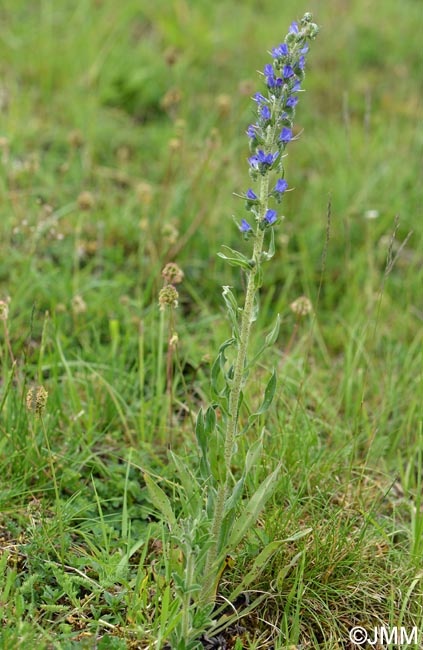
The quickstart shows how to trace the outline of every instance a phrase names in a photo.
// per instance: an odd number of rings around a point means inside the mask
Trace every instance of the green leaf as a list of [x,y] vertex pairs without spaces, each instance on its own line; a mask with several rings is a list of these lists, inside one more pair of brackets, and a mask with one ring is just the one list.
[[222,294],[224,300],[227,307],[228,314],[232,325],[234,337],[239,341],[239,334],[238,313],[239,309],[235,297],[232,292],[229,286],[224,286]]
[[255,288],[258,289],[262,286],[263,280],[263,273],[262,266],[258,265],[254,280]]
[[249,572],[244,577],[241,583],[231,594],[229,600],[233,600],[254,581],[258,578],[267,563],[270,559],[279,549],[285,540],[278,540],[268,543],[255,559]]
[[198,484],[196,479],[182,459],[173,452],[169,450],[169,454],[177,471],[177,475],[180,480],[186,498],[180,498],[189,513],[194,517],[197,512],[198,498],[200,495],[200,491],[198,488]]
[[252,267],[250,262],[235,258],[226,256],[226,255],[220,252],[216,254],[221,258],[228,262],[231,266],[243,268],[247,270],[251,270]]
[[249,501],[233,527],[229,542],[231,548],[236,547],[250,528],[254,525],[263,508],[268,500],[273,494],[277,485],[279,473],[282,463],[279,463],[275,470],[262,482],[258,489]]
[[144,473],[144,478],[150,499],[152,503],[163,516],[169,525],[173,528],[176,524],[176,519],[169,499],[165,493],[153,480],[148,474]]
[[229,252],[229,253],[233,258],[247,262],[248,262],[248,260],[246,256],[240,252],[226,245],[222,245],[222,248]]
[[[225,350],[236,342],[236,338],[232,338],[225,341],[220,347],[218,355],[212,366],[211,373],[211,386],[213,395],[217,398],[226,397],[230,380],[229,374],[230,376],[231,368],[226,373],[225,366],[227,359]],[[222,389],[219,380],[220,376],[223,377],[225,384]]]
[[205,434],[204,415],[201,407],[197,415],[195,431],[197,442],[203,455],[207,455],[207,438]]
[[270,238],[269,249],[267,252],[263,251],[262,254],[262,259],[265,261],[269,261],[274,256],[275,252],[275,239],[274,228],[271,228],[271,233]]
[[214,433],[216,426],[216,414],[214,406],[209,406],[206,412],[204,423],[204,428],[206,437],[208,438]]
[[241,477],[234,486],[232,493],[229,497],[225,505],[225,512],[228,513],[236,507],[242,492],[246,477],[252,468],[258,461],[261,455],[263,447],[263,442],[264,430],[263,428],[260,438],[253,443],[248,449],[245,460],[243,472]]
[[309,527],[308,528],[298,531],[291,536],[290,536],[281,541],[284,543],[288,543],[296,541],[306,536],[307,536],[313,532],[313,528]]
[[280,316],[281,315],[277,314],[275,324],[272,329],[266,337],[265,340],[265,347],[269,347],[275,343],[278,337],[280,328]]
[[257,416],[262,414],[266,412],[270,406],[273,400],[275,394],[277,383],[277,379],[276,372],[277,371],[273,370],[271,377],[265,389],[264,398],[262,403],[260,407],[254,415]]
[[[205,417],[204,417],[202,409],[200,409],[197,416],[195,431],[198,445],[201,453],[199,471],[204,480],[208,480],[211,476],[211,470],[208,458],[208,442],[210,434],[209,431],[209,421],[206,429]],[[208,412],[211,407],[209,407]]]

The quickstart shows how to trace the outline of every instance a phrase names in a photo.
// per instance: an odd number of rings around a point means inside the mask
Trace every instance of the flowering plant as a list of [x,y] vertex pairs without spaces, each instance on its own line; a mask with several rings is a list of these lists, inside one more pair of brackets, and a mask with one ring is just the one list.
[[[286,147],[294,139],[293,124],[304,75],[305,62],[310,42],[319,33],[310,13],[306,13],[299,23],[293,22],[284,42],[272,49],[272,63],[266,64],[263,71],[264,91],[255,93],[256,121],[246,129],[250,144],[249,175],[256,188],[249,187],[242,196],[248,215],[238,223],[240,234],[253,244],[251,258],[225,245],[219,256],[233,266],[240,267],[247,277],[244,305],[240,308],[230,286],[223,287],[223,295],[232,327],[232,336],[222,344],[211,370],[211,384],[213,403],[206,411],[200,410],[196,424],[196,435],[199,452],[198,468],[195,473],[179,456],[170,452],[181,482],[180,491],[183,515],[177,519],[167,495],[146,475],[146,482],[151,500],[165,517],[171,530],[172,539],[182,553],[183,561],[173,575],[175,590],[181,601],[181,623],[173,630],[174,647],[197,648],[198,631],[213,619],[215,632],[220,629],[216,619],[215,599],[221,573],[230,563],[230,555],[256,521],[266,502],[276,489],[280,463],[247,501],[242,502],[246,477],[262,454],[263,434],[250,445],[244,460],[242,475],[236,480],[232,472],[232,461],[238,437],[250,430],[255,422],[271,405],[276,389],[276,372],[272,374],[264,390],[262,402],[257,410],[249,409],[247,423],[240,430],[240,409],[246,401],[243,391],[249,372],[261,353],[276,341],[279,330],[279,316],[265,339],[261,350],[249,361],[247,355],[251,326],[256,317],[256,300],[263,276],[263,264],[273,257],[275,250],[274,228],[281,222],[276,209],[288,189],[283,163]],[[256,558],[250,571],[230,597],[232,601],[255,579],[269,558],[282,542],[274,541],[267,545]]]

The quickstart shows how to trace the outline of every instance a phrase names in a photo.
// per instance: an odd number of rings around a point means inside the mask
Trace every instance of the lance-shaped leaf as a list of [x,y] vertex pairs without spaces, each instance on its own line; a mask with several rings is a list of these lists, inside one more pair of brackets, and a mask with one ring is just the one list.
[[266,412],[270,406],[273,400],[275,393],[276,389],[277,381],[276,371],[274,369],[267,385],[265,389],[263,401],[261,405],[257,411],[251,417],[260,415]]
[[232,292],[229,286],[223,286],[223,290],[222,295],[224,300],[227,307],[228,314],[232,325],[233,331],[233,335],[239,342],[239,335],[238,312],[238,306],[235,297]]
[[211,474],[211,470],[208,457],[209,426],[206,431],[205,418],[202,409],[200,409],[197,416],[195,431],[198,445],[201,453],[200,458],[200,467],[199,467],[201,476],[206,480],[210,478]]
[[267,385],[265,389],[264,395],[262,403],[257,411],[251,414],[248,419],[248,424],[244,427],[240,433],[240,435],[244,435],[251,427],[257,418],[268,410],[274,398],[275,393],[277,384],[277,380],[276,371],[274,370]]
[[[231,368],[227,372],[225,366],[227,360],[225,350],[236,342],[236,339],[232,338],[225,341],[221,346],[217,357],[212,366],[211,373],[211,387],[213,396],[220,400],[219,398],[227,397],[228,389],[228,384],[230,380]],[[222,386],[221,376],[223,377],[224,385]]]
[[229,540],[230,547],[235,548],[247,532],[255,523],[266,503],[273,494],[277,486],[279,473],[282,463],[279,463],[275,470],[265,479],[243,509],[233,527]]
[[171,458],[175,467],[183,489],[183,492],[181,489],[181,499],[182,505],[188,514],[194,517],[198,510],[198,506],[202,497],[197,480],[189,469],[184,461],[177,455],[173,452],[169,451],[170,458]]
[[176,519],[169,499],[165,493],[154,481],[148,474],[144,474],[144,478],[147,488],[150,500],[152,503],[163,516],[172,529],[176,524]]
[[262,252],[262,257],[263,261],[269,261],[274,256],[275,252],[275,239],[274,228],[271,228],[271,232],[270,239],[269,248],[267,252],[265,251]]
[[260,438],[253,443],[249,448],[246,455],[243,472],[241,477],[236,483],[230,495],[225,504],[224,518],[222,524],[219,548],[224,548],[231,531],[236,515],[237,506],[242,496],[246,478],[252,467],[257,464],[262,452],[263,444],[264,429],[263,428]]
[[266,349],[275,343],[278,337],[280,328],[280,315],[278,314],[274,325],[272,329],[266,337],[263,345],[256,354],[247,365],[246,369],[253,367],[264,351]]
[[254,265],[246,256],[239,252],[225,245],[221,247],[224,248],[227,253],[225,251],[224,253],[220,252],[216,255],[228,262],[231,266],[237,266],[243,268],[247,270],[251,270]]

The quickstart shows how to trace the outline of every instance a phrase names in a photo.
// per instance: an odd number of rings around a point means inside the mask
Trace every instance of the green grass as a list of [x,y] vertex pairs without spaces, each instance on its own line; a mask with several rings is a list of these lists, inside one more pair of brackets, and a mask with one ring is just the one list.
[[[417,626],[423,639],[421,563],[423,549],[422,474],[423,311],[421,306],[423,225],[422,219],[421,48],[422,7],[418,0],[333,2],[179,2],[4,0],[1,13],[0,66],[1,141],[0,300],[10,296],[8,331],[1,330],[0,459],[0,639],[2,648],[162,648],[178,615],[171,576],[180,561],[147,494],[143,473],[159,477],[178,514],[182,508],[178,478],[168,458],[168,445],[189,460],[196,456],[193,418],[210,400],[210,362],[231,330],[223,311],[220,286],[229,284],[240,297],[244,280],[216,256],[222,244],[240,244],[231,216],[242,212],[232,193],[248,188],[246,128],[251,120],[251,94],[270,47],[279,43],[292,19],[311,9],[322,28],[313,48],[297,120],[305,135],[288,149],[287,178],[296,191],[287,193],[276,258],[266,268],[261,307],[251,343],[255,351],[279,312],[282,320],[279,340],[250,380],[249,392],[258,405],[272,366],[279,368],[278,396],[265,422],[265,458],[247,477],[250,494],[282,459],[283,467],[276,493],[238,551],[235,567],[224,573],[220,591],[228,595],[248,572],[261,549],[272,540],[284,540],[250,588],[268,595],[245,620],[235,648],[348,648],[348,630],[355,625]],[[163,265],[174,260],[186,272],[175,321],[179,340],[173,375],[173,408],[170,422],[165,375],[167,324],[161,336],[158,300]],[[28,387],[41,384],[49,391],[48,405],[42,420],[33,417],[24,404]],[[302,320],[288,354],[284,354],[296,323],[289,304],[304,293],[313,302],[315,314]],[[259,431],[239,445],[234,471]],[[378,210],[378,219],[365,219],[369,210]]]

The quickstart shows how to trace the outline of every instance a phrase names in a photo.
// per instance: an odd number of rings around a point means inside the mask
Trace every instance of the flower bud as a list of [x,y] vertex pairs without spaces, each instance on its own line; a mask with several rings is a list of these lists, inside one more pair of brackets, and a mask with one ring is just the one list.
[[184,274],[182,270],[176,263],[169,263],[162,269],[162,276],[165,280],[167,284],[178,284],[182,282],[184,278]]
[[179,307],[178,306],[178,301],[179,295],[176,289],[173,285],[169,284],[162,288],[159,294],[159,302],[160,310],[163,311],[167,306],[175,308]]
[[290,307],[292,311],[296,316],[301,317],[305,316],[312,312],[312,304],[310,300],[305,296],[301,296],[291,303]]

